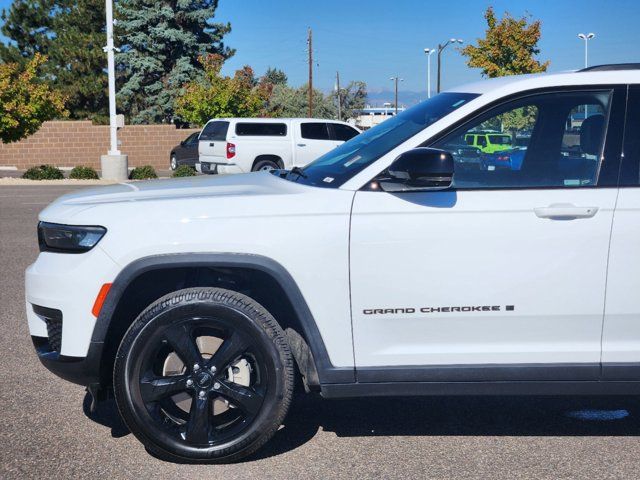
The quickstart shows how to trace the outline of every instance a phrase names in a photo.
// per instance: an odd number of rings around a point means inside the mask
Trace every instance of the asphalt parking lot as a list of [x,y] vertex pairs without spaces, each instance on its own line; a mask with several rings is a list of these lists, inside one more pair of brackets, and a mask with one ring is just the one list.
[[88,415],[88,399],[83,388],[60,380],[41,367],[31,345],[24,313],[23,271],[38,255],[35,231],[37,213],[56,197],[74,188],[53,186],[0,187],[0,398],[1,414],[0,478],[67,478],[71,477],[138,478],[306,478],[493,478],[637,478],[640,474],[640,402],[634,397],[493,398],[404,398],[325,401],[312,396],[297,400],[284,425],[268,445],[242,464],[198,466],[167,463],[151,457],[119,421],[113,403],[103,404],[97,415]]

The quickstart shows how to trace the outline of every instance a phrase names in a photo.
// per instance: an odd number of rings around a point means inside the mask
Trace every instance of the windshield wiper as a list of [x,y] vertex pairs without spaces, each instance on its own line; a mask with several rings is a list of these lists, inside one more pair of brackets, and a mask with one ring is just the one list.
[[303,169],[297,166],[293,166],[295,167],[292,167],[289,173],[297,175],[298,177],[307,178],[307,176],[304,172]]

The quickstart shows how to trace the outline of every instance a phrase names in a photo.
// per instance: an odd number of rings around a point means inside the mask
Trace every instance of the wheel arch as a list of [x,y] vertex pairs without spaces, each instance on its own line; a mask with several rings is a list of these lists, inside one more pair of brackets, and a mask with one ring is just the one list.
[[92,338],[92,345],[99,345],[100,382],[102,386],[110,385],[113,368],[113,361],[121,340],[130,325],[144,308],[161,296],[175,290],[197,286],[207,286],[225,288],[249,295],[269,310],[285,331],[297,364],[306,386],[312,389],[326,383],[346,383],[355,381],[354,367],[335,367],[331,364],[325,345],[309,308],[296,282],[284,267],[270,258],[251,254],[231,254],[183,253],[178,254],[151,256],[134,261],[123,269],[114,281],[97,319]]
[[279,155],[273,154],[261,154],[256,157],[253,162],[251,168],[253,172],[253,170],[258,162],[265,160],[274,161],[281,169],[284,168],[284,161]]

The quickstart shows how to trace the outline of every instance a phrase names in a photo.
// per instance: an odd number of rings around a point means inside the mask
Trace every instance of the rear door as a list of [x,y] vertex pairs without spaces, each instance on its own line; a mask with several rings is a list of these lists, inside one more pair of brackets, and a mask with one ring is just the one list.
[[229,121],[217,120],[210,120],[205,126],[200,135],[198,148],[199,158],[199,162],[216,163],[226,163],[226,138],[229,125]]
[[302,121],[299,125],[295,147],[294,166],[304,166],[334,148],[335,144],[332,140],[328,123],[315,121]]
[[[607,291],[603,337],[603,375],[605,379],[616,380],[640,380],[640,295],[640,215],[640,85],[631,85],[628,90],[626,126],[624,128],[623,158],[620,176],[620,185],[612,231],[607,286]],[[622,131],[622,125],[617,125],[617,130]]]

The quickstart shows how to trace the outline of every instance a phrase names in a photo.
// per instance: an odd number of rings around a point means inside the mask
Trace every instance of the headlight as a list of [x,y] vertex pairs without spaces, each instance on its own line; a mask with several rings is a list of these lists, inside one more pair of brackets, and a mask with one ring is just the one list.
[[106,232],[106,228],[99,226],[75,226],[56,224],[44,222],[39,222],[38,227],[38,236],[40,251],[71,253],[82,253],[91,250],[100,240]]

